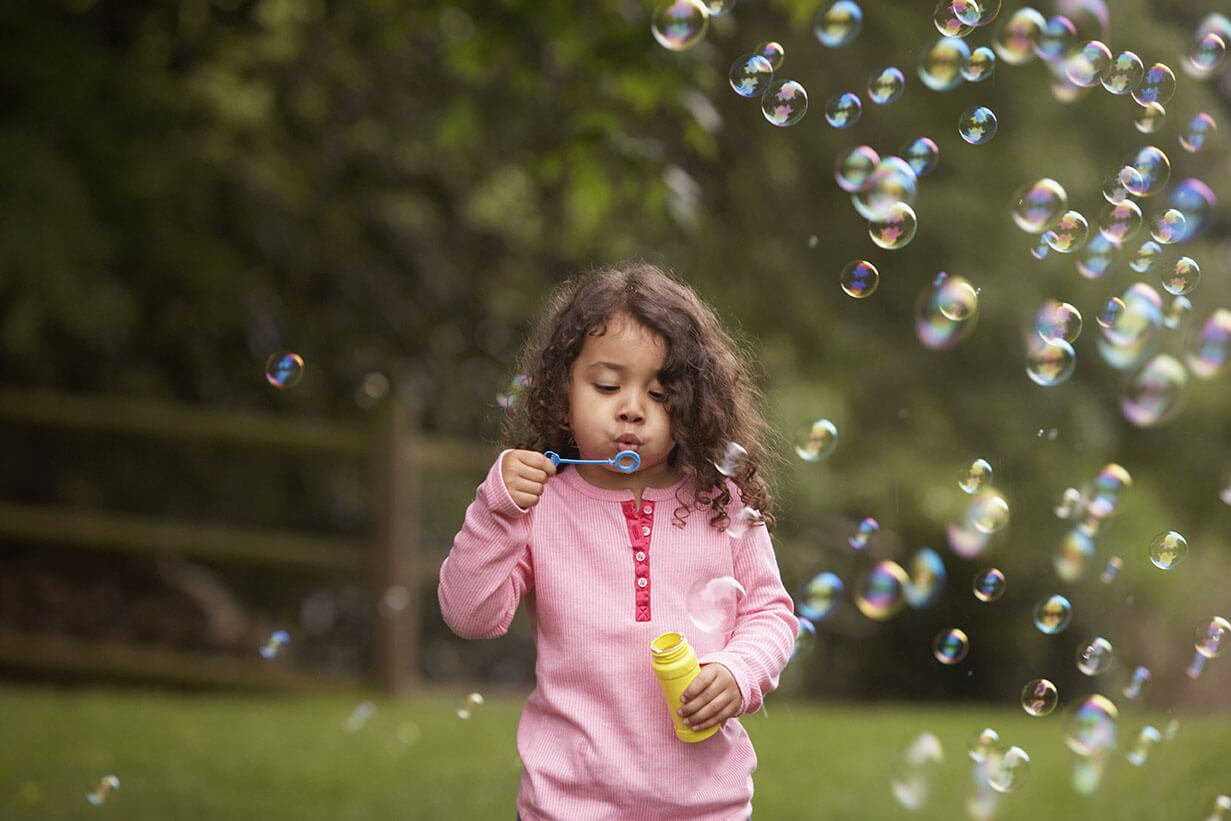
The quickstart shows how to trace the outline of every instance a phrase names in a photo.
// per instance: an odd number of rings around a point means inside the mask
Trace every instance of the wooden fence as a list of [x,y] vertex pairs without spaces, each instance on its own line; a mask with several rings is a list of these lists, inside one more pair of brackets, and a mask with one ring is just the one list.
[[[397,606],[379,608],[374,624],[371,682],[390,694],[405,693],[417,683],[420,629],[418,595],[424,575],[436,569],[421,567],[420,476],[424,470],[460,461],[482,464],[491,454],[473,442],[425,436],[418,431],[412,407],[390,399],[372,411],[366,423],[343,423],[135,399],[0,389],[0,421],[58,429],[194,443],[213,443],[315,456],[367,460],[374,513],[370,540],[281,529],[211,523],[51,505],[37,506],[0,500],[0,538],[43,544],[50,550],[62,546],[154,556],[167,554],[214,563],[314,573],[345,571],[366,577],[378,599],[389,590]],[[182,683],[274,688],[313,688],[356,685],[362,680],[318,675],[287,665],[223,655],[0,629],[0,665],[39,672],[97,674]]]

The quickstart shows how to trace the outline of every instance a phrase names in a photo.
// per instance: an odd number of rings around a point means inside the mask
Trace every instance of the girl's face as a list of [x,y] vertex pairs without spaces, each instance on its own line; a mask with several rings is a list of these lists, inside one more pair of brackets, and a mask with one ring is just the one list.
[[667,354],[666,342],[627,315],[617,315],[608,320],[603,335],[588,335],[570,373],[568,422],[582,459],[610,459],[623,450],[635,450],[641,458],[640,468],[631,474],[620,473],[613,465],[577,465],[581,474],[590,484],[611,489],[670,486],[679,478],[666,458],[675,445],[664,390],[658,378]]

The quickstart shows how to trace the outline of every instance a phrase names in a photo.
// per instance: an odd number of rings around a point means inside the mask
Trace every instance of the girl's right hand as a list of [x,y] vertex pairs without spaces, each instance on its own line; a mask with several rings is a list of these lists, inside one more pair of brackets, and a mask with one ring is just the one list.
[[540,498],[547,479],[557,473],[556,466],[543,453],[527,450],[511,450],[503,456],[501,467],[501,476],[507,491],[514,502],[519,508],[528,509],[536,505]]

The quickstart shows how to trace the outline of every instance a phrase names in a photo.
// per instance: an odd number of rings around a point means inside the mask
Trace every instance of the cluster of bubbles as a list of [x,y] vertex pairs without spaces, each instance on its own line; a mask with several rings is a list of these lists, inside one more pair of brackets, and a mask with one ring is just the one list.
[[95,806],[102,806],[110,792],[119,788],[120,784],[118,777],[114,775],[107,775],[101,778],[95,789],[91,792],[86,794],[86,798],[89,803]]
[[276,388],[283,389],[292,388],[301,381],[304,371],[304,360],[296,353],[285,351],[272,353],[265,363],[265,376],[268,383]]
[[269,637],[266,642],[259,650],[259,654],[266,659],[272,659],[278,656],[286,645],[289,643],[290,637],[287,631],[279,629],[274,631]]

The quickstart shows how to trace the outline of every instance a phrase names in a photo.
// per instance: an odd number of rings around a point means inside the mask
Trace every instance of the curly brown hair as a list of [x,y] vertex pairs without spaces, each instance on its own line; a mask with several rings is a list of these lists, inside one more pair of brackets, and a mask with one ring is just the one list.
[[554,451],[567,458],[577,458],[578,450],[564,422],[567,415],[571,366],[580,354],[587,335],[601,335],[614,315],[627,315],[666,341],[667,352],[659,379],[666,393],[672,433],[676,446],[667,459],[695,489],[693,499],[679,498],[674,522],[681,527],[691,510],[709,509],[711,526],[724,530],[729,524],[730,487],[717,467],[730,443],[739,443],[747,452],[730,478],[738,489],[743,505],[757,511],[769,531],[775,524],[770,490],[765,474],[772,432],[760,410],[763,398],[753,379],[744,349],[723,327],[713,310],[687,285],[652,264],[635,262],[594,270],[565,282],[553,291],[518,360],[518,370],[529,384],[504,417],[504,439],[511,447]]

